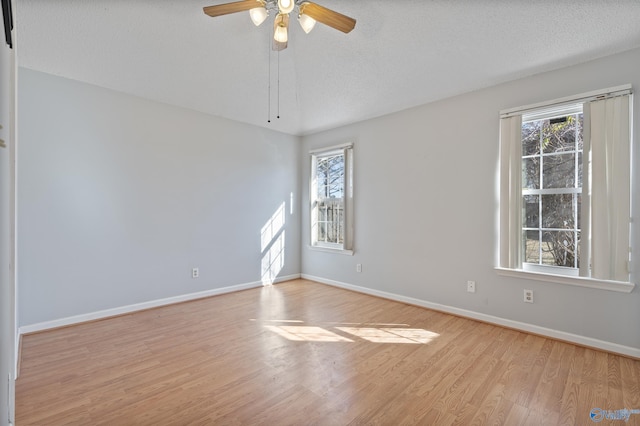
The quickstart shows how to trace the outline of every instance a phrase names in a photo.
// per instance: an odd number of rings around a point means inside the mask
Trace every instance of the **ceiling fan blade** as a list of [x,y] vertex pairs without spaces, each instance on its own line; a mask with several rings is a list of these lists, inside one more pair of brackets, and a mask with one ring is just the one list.
[[300,5],[300,13],[308,16],[326,25],[348,34],[355,26],[357,20],[341,14],[332,10],[311,2],[305,2]]
[[242,0],[234,2],[217,5],[209,6],[203,8],[204,13],[209,16],[213,17],[245,11],[249,10],[253,8],[260,7],[261,3],[257,0]]

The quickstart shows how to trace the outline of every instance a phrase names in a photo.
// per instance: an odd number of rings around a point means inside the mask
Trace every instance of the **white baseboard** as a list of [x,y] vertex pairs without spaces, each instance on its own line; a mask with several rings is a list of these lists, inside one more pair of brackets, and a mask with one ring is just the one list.
[[[261,281],[252,282],[236,285],[176,296],[114,308],[78,315],[19,327],[18,334],[22,335],[81,323],[130,313],[157,307],[193,300],[259,287],[264,286]],[[301,278],[300,273],[276,278],[274,284],[281,282]]]
[[617,344],[588,337],[512,320],[431,302],[419,299],[367,288],[302,273],[301,278],[313,281],[391,300],[405,303],[439,311],[502,326],[577,344],[583,346],[589,347],[640,359],[640,349]]

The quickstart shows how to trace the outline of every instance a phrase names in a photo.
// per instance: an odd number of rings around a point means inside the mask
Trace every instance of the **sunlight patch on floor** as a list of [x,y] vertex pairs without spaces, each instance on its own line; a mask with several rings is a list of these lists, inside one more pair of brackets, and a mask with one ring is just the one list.
[[428,343],[439,336],[439,334],[422,329],[400,328],[375,328],[367,327],[363,328],[345,327],[337,327],[337,329],[344,332],[375,343],[397,343],[424,344]]
[[[291,341],[324,342],[354,342],[353,338],[361,339],[374,343],[419,344],[427,344],[439,336],[440,334],[423,329],[417,328],[393,327],[374,327],[369,324],[365,324],[369,326],[361,327],[357,327],[341,326],[329,327],[298,325],[264,325],[265,328]],[[290,324],[303,323],[303,321],[297,320],[270,320],[267,322]],[[339,323],[342,325],[353,325],[350,323]],[[336,331],[330,331],[332,327]]]
[[272,331],[289,340],[296,341],[319,342],[353,342],[352,340],[327,330],[321,327],[309,326],[270,326],[268,325],[264,327]]

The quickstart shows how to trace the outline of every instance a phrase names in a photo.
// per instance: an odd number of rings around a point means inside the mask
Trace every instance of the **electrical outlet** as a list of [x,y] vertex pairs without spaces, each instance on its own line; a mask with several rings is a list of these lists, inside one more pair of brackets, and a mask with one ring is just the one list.
[[199,268],[192,268],[192,278],[199,278]]
[[533,290],[530,290],[524,289],[524,302],[529,303],[534,303],[534,301]]
[[359,273],[363,272],[362,271],[362,264],[357,264],[356,267],[356,271]]
[[467,281],[467,292],[474,293],[475,293],[476,289],[476,285],[475,281]]

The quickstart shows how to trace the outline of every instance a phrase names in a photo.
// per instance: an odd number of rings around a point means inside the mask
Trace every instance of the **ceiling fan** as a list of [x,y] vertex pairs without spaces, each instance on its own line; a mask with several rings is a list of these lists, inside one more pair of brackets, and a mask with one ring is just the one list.
[[289,15],[297,8],[298,20],[305,33],[310,33],[317,21],[348,34],[355,26],[356,20],[315,3],[303,0],[241,0],[233,2],[205,7],[202,9],[206,15],[213,17],[245,11],[249,11],[251,19],[256,26],[260,25],[271,13],[275,13],[273,42],[272,49],[279,51],[287,48],[288,36]]

